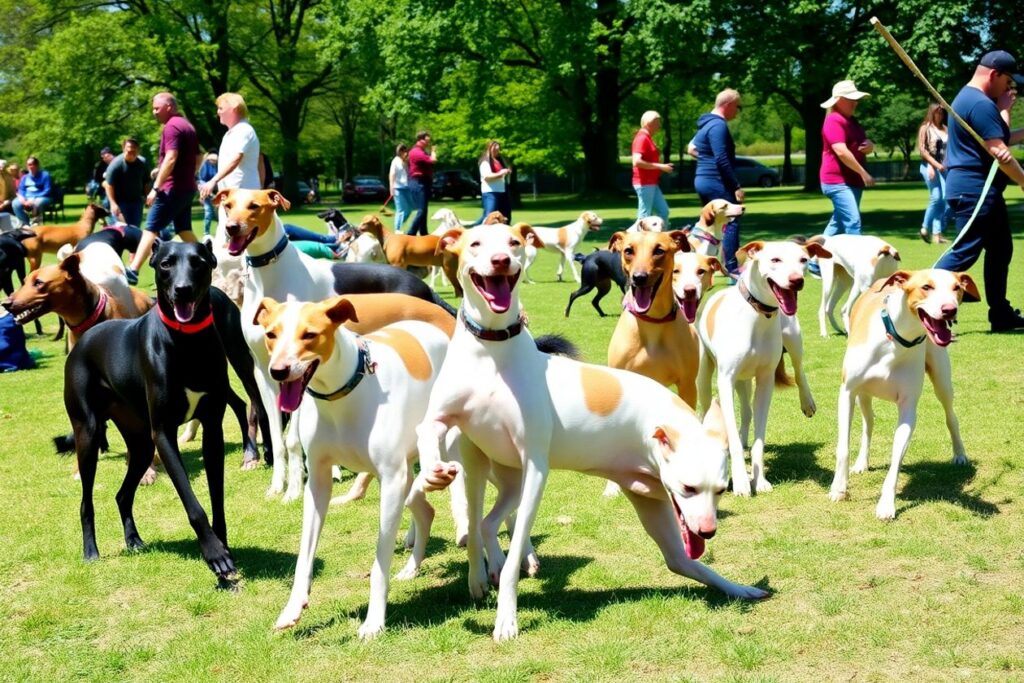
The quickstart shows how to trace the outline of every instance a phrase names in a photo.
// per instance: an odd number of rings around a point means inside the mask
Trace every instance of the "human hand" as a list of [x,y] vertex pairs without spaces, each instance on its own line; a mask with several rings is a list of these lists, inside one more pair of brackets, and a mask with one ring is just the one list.
[[935,179],[936,170],[931,166],[929,164],[927,171],[927,175],[929,180],[932,181]]
[[671,173],[674,169],[674,165],[670,163],[666,163],[659,165],[660,170],[667,173]]
[[200,187],[200,192],[199,190],[200,199],[203,200],[210,196],[215,188],[215,184],[213,180],[203,183]]
[[145,203],[147,207],[151,207],[155,200],[157,193],[156,188],[151,189],[146,198]]
[[111,215],[121,222],[125,222],[124,218],[119,205],[112,202],[110,207],[110,211]]
[[869,140],[865,140],[859,147],[859,151],[866,155],[872,153],[874,150],[874,146],[873,142]]
[[1012,153],[1008,147],[1004,147],[1001,149],[999,149],[993,152],[994,156],[1000,164],[1005,164],[1010,163],[1013,159]]
[[743,203],[745,199],[745,191],[741,188],[737,188],[735,191],[735,197],[738,203]]
[[862,174],[862,178],[864,181],[866,187],[875,187],[875,179],[868,173],[866,172]]
[[1014,105],[1016,97],[1016,91],[1013,89],[1008,89],[996,100],[997,108],[1001,111],[1010,111]]

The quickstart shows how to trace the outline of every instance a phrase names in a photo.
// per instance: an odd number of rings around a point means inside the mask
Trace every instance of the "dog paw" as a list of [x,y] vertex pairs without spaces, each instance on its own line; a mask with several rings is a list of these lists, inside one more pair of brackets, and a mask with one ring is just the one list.
[[499,614],[493,634],[493,638],[495,642],[502,642],[513,639],[518,637],[519,631],[516,615],[505,617]]
[[145,548],[145,544],[139,535],[136,533],[126,538],[126,549],[130,552],[135,552],[143,550]]
[[615,482],[609,481],[606,486],[602,494],[605,498],[613,498],[617,496],[621,493],[621,487]]
[[751,488],[749,479],[745,471],[738,474],[734,472],[732,479],[732,488],[734,495],[748,497],[751,495]]
[[273,628],[274,631],[283,631],[292,628],[297,625],[301,617],[303,611],[308,605],[308,597],[307,599],[296,601],[290,601],[281,612]]
[[830,501],[835,502],[839,502],[847,499],[848,497],[847,491],[843,490],[839,490],[831,489],[828,495]]
[[964,454],[958,454],[953,457],[952,461],[954,465],[963,466],[968,465],[968,457]]
[[269,498],[275,497],[281,494],[284,490],[284,486],[283,482],[272,481],[271,485],[267,490],[265,494],[266,497]]
[[395,580],[400,581],[404,581],[413,579],[418,575],[419,565],[415,558],[410,557],[404,568],[395,575]]
[[529,578],[534,578],[538,575],[540,567],[539,559],[535,551],[530,551],[521,563],[521,569]]
[[457,547],[463,548],[467,546],[468,540],[468,529],[460,527],[456,529],[455,535]]
[[745,600],[762,600],[770,597],[771,593],[765,590],[752,586],[747,586],[736,584],[732,584],[725,592],[730,597]]
[[809,418],[813,417],[816,413],[817,408],[815,403],[813,399],[809,399],[805,402],[801,401],[801,409],[804,415]]
[[385,627],[383,620],[375,620],[367,619],[360,627],[358,630],[358,636],[360,640],[365,641],[371,640],[375,638],[383,632]]
[[158,472],[151,465],[144,474],[140,480],[140,484],[144,486],[148,486],[154,484],[157,478]]
[[887,521],[895,519],[896,515],[895,503],[894,499],[881,498],[876,507],[876,517],[880,520]]
[[469,591],[471,598],[479,600],[485,597],[489,591],[489,584],[486,570],[482,568],[474,577],[472,570],[468,582]]
[[242,463],[240,467],[240,471],[251,471],[259,469],[261,463],[257,456],[251,458],[247,457]]
[[762,477],[756,481],[755,490],[759,493],[766,493],[772,491],[773,487],[767,480]]
[[855,474],[859,474],[869,471],[868,462],[866,458],[858,458],[852,466],[851,465],[850,471]]
[[236,568],[228,550],[218,539],[206,546],[202,548],[202,554],[211,570],[220,578],[226,579],[236,573]]

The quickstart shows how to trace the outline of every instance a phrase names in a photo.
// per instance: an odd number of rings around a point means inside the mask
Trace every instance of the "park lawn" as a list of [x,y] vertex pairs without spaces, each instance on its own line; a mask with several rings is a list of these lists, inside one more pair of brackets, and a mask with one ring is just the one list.
[[[703,559],[727,578],[772,589],[771,600],[742,604],[669,572],[624,498],[603,499],[601,480],[561,471],[552,475],[532,534],[542,562],[540,577],[520,582],[520,639],[496,646],[491,640],[496,594],[477,604],[467,596],[465,553],[454,545],[446,495],[432,497],[438,514],[420,577],[391,585],[387,632],[375,642],[360,643],[355,634],[366,608],[378,513],[376,485],[366,500],[332,510],[322,535],[310,606],[296,630],[274,635],[270,629],[289,594],[301,524],[301,506],[264,499],[271,471],[241,472],[238,427],[228,421],[226,503],[231,549],[244,580],[239,593],[218,591],[167,477],[140,492],[135,506],[146,551],[127,554],[113,497],[124,475],[123,444],[115,437],[112,453],[101,457],[95,490],[100,561],[86,565],[81,559],[80,486],[70,478],[71,461],[54,456],[50,438],[69,427],[62,405],[62,344],[30,336],[30,347],[46,354],[38,369],[0,376],[0,491],[5,521],[0,527],[0,679],[17,681],[112,680],[392,681],[667,680],[1024,680],[1024,629],[1021,435],[1024,334],[989,335],[983,303],[963,307],[952,352],[959,418],[971,465],[955,467],[940,407],[927,387],[900,480],[896,522],[882,523],[873,517],[894,429],[895,408],[878,402],[871,472],[851,477],[850,500],[831,504],[826,496],[834,465],[837,390],[844,338],[819,338],[816,314],[821,282],[809,279],[798,313],[805,334],[806,368],[819,411],[811,420],[801,414],[795,389],[776,392],[769,422],[766,463],[775,491],[748,499],[723,496],[718,533]],[[554,281],[555,259],[546,252],[532,270],[538,284],[521,286],[533,333],[561,333],[579,345],[588,361],[604,364],[615,317],[599,319],[585,297],[566,320],[562,312],[574,284]],[[926,195],[918,184],[875,188],[864,195],[865,229],[894,243],[908,268],[929,267],[940,251],[916,237]],[[821,196],[774,190],[750,192],[743,240],[820,233],[830,206]],[[589,203],[563,198],[527,202],[514,219],[558,226],[591,207],[607,219],[603,231],[588,236],[586,251],[631,222],[634,199]],[[207,501],[198,443],[183,450],[199,499]],[[698,213],[694,194],[668,197],[677,222]],[[1018,258],[1008,289],[1015,304],[1024,304],[1024,276]],[[288,221],[311,227],[319,225],[313,206],[286,215]],[[477,202],[446,203],[467,219],[479,214]],[[1012,223],[1024,224],[1017,190],[1010,189]],[[604,310],[615,311],[620,297],[612,293]],[[141,284],[152,287],[152,272],[146,267]],[[55,331],[55,317],[47,316],[43,327]],[[972,271],[982,287],[980,265]]]

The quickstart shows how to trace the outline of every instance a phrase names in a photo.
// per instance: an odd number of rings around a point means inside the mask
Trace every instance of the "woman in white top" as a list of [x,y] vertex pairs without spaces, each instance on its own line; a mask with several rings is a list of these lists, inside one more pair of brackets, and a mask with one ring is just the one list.
[[500,211],[508,220],[511,225],[511,201],[506,185],[506,177],[510,174],[511,170],[501,155],[500,143],[496,141],[489,141],[480,160],[479,168],[481,183],[481,190],[483,213],[477,223],[481,223],[492,211]]
[[949,209],[945,199],[945,151],[948,139],[946,110],[936,103],[931,103],[918,132],[918,150],[922,159],[920,170],[929,192],[929,202],[924,214],[920,235],[923,240],[934,244],[947,242],[942,235],[943,229],[949,218]]
[[392,161],[389,172],[389,184],[390,192],[395,201],[395,211],[394,228],[395,232],[402,232],[404,223],[414,208],[408,184],[408,161],[409,151],[407,145],[399,143],[396,147],[395,156]]
[[219,149],[217,171],[215,176],[200,186],[200,198],[205,199],[215,191],[232,188],[253,189],[261,189],[263,185],[260,176],[260,145],[255,131],[247,119],[248,112],[244,99],[238,93],[225,93],[216,98],[217,111],[220,122],[228,128],[223,138]]

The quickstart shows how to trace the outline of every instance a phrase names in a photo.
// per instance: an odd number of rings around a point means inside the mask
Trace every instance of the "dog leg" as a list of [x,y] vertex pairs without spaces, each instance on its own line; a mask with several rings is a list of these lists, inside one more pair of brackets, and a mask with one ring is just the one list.
[[410,531],[413,535],[412,544],[406,539],[406,547],[412,550],[411,554],[404,568],[395,576],[395,580],[408,580],[416,576],[424,558],[435,512],[421,489],[411,487],[412,481],[412,471],[410,467],[407,479],[407,497],[404,504],[412,512],[413,520]]
[[697,384],[698,394],[698,407],[694,407],[698,410],[698,415],[702,418],[707,411],[710,405],[712,392],[712,378],[715,368],[715,360],[705,343],[701,342],[700,347],[700,358],[698,370]]
[[191,442],[196,438],[199,428],[199,420],[193,419],[186,423],[182,431],[177,440],[179,447]]
[[752,478],[755,484],[755,490],[759,493],[765,493],[772,490],[772,486],[765,478],[764,453],[767,423],[774,386],[774,370],[770,369],[757,377],[754,395],[754,441],[751,448]]
[[597,288],[598,292],[592,301],[592,305],[597,311],[601,317],[606,317],[607,314],[601,309],[600,302],[603,298],[611,289],[611,282],[608,281],[598,283]]
[[563,262],[567,263],[575,281],[579,284],[581,284],[581,280],[579,272],[577,270],[571,249],[563,253]]
[[[531,443],[526,446],[522,479],[522,492],[521,501],[505,565],[500,574],[496,621],[493,636],[495,642],[502,642],[517,637],[519,633],[517,615],[518,591],[521,564],[526,556],[526,549],[533,523],[536,517],[547,476],[547,451],[537,443],[531,449]],[[538,430],[533,441],[542,442],[541,435],[548,437],[546,441],[550,441],[550,430]]]
[[830,500],[837,502],[846,498],[849,472],[849,444],[853,407],[855,397],[845,382],[840,386],[838,402],[838,436],[836,454],[836,464],[834,476],[829,495]]
[[269,377],[264,374],[263,370],[269,366],[269,358],[258,360],[259,364],[255,373],[260,396],[268,420],[269,434],[264,433],[264,442],[269,438],[272,444],[273,460],[273,468],[271,484],[266,493],[268,498],[282,493],[285,487],[287,458],[284,443],[281,413],[277,408],[277,394]]
[[802,335],[799,322],[796,316],[787,316],[783,315],[781,328],[782,332],[783,345],[790,358],[798,388],[802,414],[808,417],[813,417],[816,412],[816,407],[807,378],[802,365],[803,353]]
[[942,405],[945,413],[946,425],[951,437],[953,449],[953,463],[959,465],[966,465],[968,460],[965,448],[960,433],[958,420],[953,407],[954,392],[952,380],[951,362],[947,350],[939,348],[929,344],[926,353],[926,371],[932,383],[934,392]]
[[882,487],[882,492],[876,507],[876,517],[881,520],[890,520],[896,517],[895,500],[896,488],[900,466],[916,424],[916,415],[918,395],[901,397],[897,404],[899,416],[893,444],[890,466]]
[[333,483],[330,472],[330,463],[323,459],[311,459],[309,466],[309,476],[305,489],[302,532],[293,585],[289,599],[274,625],[274,630],[285,630],[296,625],[308,603],[316,550],[325,518],[328,511],[331,491]]
[[364,498],[373,479],[372,473],[358,473],[354,479],[347,493],[341,496],[331,498],[330,505],[342,505],[359,500]]
[[304,471],[304,463],[303,452],[298,433],[298,412],[293,414],[285,436],[285,446],[287,461],[287,487],[281,503],[288,503],[300,498],[302,490]]
[[753,413],[751,405],[752,387],[752,380],[737,380],[735,387],[735,393],[738,404],[740,415],[740,421],[738,429],[739,433],[741,446],[746,450],[750,447],[749,435]]
[[623,492],[633,505],[644,528],[648,534],[658,545],[670,571],[716,589],[733,598],[748,600],[757,600],[769,597],[770,593],[757,587],[740,585],[727,580],[699,561],[690,559],[686,553],[672,505],[667,500],[648,498],[627,490]]
[[[572,293],[570,295],[565,311],[565,317],[568,318],[570,313],[571,308],[575,300],[580,297],[583,296],[593,289],[593,286],[589,285],[584,285]],[[600,314],[603,315],[600,311],[600,307],[595,305]]]
[[[468,519],[465,475],[461,468],[449,488],[450,498],[450,509],[455,525],[455,539],[458,547],[465,547],[467,542],[469,524]],[[445,453],[448,461],[462,462],[459,450],[459,442],[461,438],[461,431],[457,429],[448,430],[445,443]]]
[[724,373],[720,367],[718,378],[718,394],[726,424],[731,460],[732,489],[735,495],[744,496],[749,496],[751,492],[750,481],[746,471],[742,441],[737,428],[735,413],[734,393],[733,388],[735,383],[732,377]]
[[74,429],[78,468],[78,473],[82,487],[82,497],[80,507],[80,517],[83,535],[83,556],[86,561],[98,559],[99,555],[95,534],[95,516],[93,498],[93,493],[99,453],[98,434],[99,430],[96,418],[90,413],[85,413],[86,417],[81,420],[72,419]]
[[874,422],[874,414],[872,398],[866,394],[861,394],[857,396],[856,402],[862,417],[862,437],[858,457],[851,469],[852,473],[862,473],[867,471],[869,467],[869,461],[870,447]]
[[217,408],[208,408],[208,415],[204,417],[202,433],[202,452],[211,504],[212,530],[226,549],[228,544],[224,506],[224,449],[223,420],[225,403],[208,401],[208,405],[215,405]]
[[608,498],[613,498],[618,496],[621,492],[621,487],[616,482],[609,480],[606,485],[605,489],[602,493],[602,496]]
[[847,271],[840,266],[835,266],[834,283],[831,293],[831,297],[828,306],[827,311],[830,323],[834,330],[841,335],[846,335],[848,328],[848,313],[847,304],[852,310],[852,305],[848,302],[851,300],[848,296],[847,303],[843,308],[843,315],[846,328],[841,328],[836,321],[834,315],[835,308],[846,293],[850,291],[853,285],[853,279]]
[[131,430],[124,425],[117,425],[125,440],[128,453],[128,466],[122,485],[115,497],[123,526],[126,548],[130,551],[143,549],[144,544],[138,532],[133,515],[133,506],[136,493],[143,476],[152,463],[154,449],[154,445],[147,429]]
[[468,439],[462,438],[459,443],[466,484],[468,522],[467,550],[469,567],[468,572],[469,593],[473,599],[482,599],[488,593],[488,578],[483,541],[481,530],[483,513],[484,496],[489,465],[486,457],[480,449]]
[[229,388],[227,398],[227,402],[238,422],[243,442],[243,461],[240,469],[245,471],[259,468],[259,454],[257,449],[254,435],[250,431],[250,422],[246,403]]
[[[370,574],[370,594],[366,619],[358,630],[360,640],[368,640],[374,638],[384,630],[390,578],[390,569],[394,554],[395,540],[401,520],[403,504],[406,498],[405,491],[409,485],[407,472],[403,471],[394,473],[389,476],[381,472],[380,524],[375,559]],[[378,453],[370,456],[372,461],[379,462],[386,460],[386,455]]]
[[499,586],[499,581],[506,559],[498,541],[498,533],[500,526],[509,516],[520,502],[522,485],[522,471],[510,468],[490,462],[490,479],[497,489],[497,496],[491,511],[482,519],[481,530],[486,554],[488,578],[492,586]]

